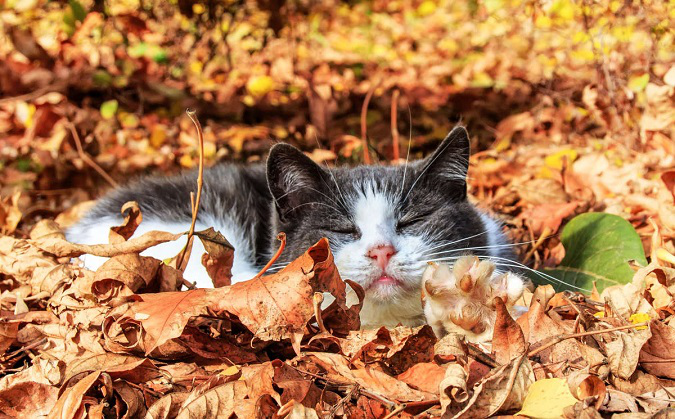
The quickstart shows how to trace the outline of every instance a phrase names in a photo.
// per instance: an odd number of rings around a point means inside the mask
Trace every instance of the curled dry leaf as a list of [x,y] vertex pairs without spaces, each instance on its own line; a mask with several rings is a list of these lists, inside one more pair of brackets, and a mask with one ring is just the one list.
[[122,243],[112,244],[89,245],[72,243],[66,241],[64,237],[42,237],[29,242],[43,251],[59,257],[76,257],[84,254],[88,254],[105,257],[110,257],[127,253],[139,253],[153,246],[163,243],[176,240],[182,236],[182,233],[174,234],[158,231],[150,231],[136,238],[131,239]]
[[135,293],[149,286],[153,281],[162,262],[156,259],[149,257],[143,257],[133,253],[115,256],[106,261],[96,272],[91,287],[91,293],[100,301],[108,301],[113,298],[133,295]]
[[121,209],[121,213],[125,217],[123,222],[120,226],[112,227],[110,228],[109,237],[109,244],[118,244],[129,240],[136,230],[139,225],[142,221],[143,217],[137,202],[133,201],[129,201],[124,204]]
[[234,248],[221,233],[216,231],[212,228],[194,233],[201,241],[206,251],[202,256],[201,262],[204,266],[215,287],[220,287],[230,285],[232,273],[231,271],[234,258]]
[[95,384],[101,376],[101,372],[97,371],[89,374],[84,377],[71,387],[65,389],[60,395],[56,403],[50,412],[48,417],[51,419],[56,419],[69,417],[80,418],[85,416],[83,401],[85,395]]

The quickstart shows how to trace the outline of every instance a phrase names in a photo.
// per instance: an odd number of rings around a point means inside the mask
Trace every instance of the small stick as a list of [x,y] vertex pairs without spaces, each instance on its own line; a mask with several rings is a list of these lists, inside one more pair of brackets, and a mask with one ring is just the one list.
[[398,89],[395,89],[392,95],[391,116],[391,130],[392,136],[393,158],[393,162],[398,162],[400,157],[399,152],[399,132],[397,126],[397,104],[399,97],[400,93]]
[[544,230],[525,257],[522,263],[524,264],[527,263],[537,249],[543,242],[545,239],[550,237],[551,236],[551,232],[549,228],[545,226]]
[[83,161],[97,172],[102,177],[113,187],[117,187],[119,185],[84,151],[79,135],[76,130],[74,125],[67,121],[67,125],[75,142],[78,154]]
[[286,244],[286,234],[282,232],[277,235],[277,239],[281,242],[275,254],[265,266],[261,270],[254,278],[258,278],[262,276],[277,260],[280,256],[284,249]]
[[323,333],[329,334],[329,333],[325,326],[323,322],[321,310],[321,304],[324,299],[323,294],[319,292],[315,292],[314,295],[313,301],[315,318],[320,331]]
[[192,218],[190,228],[188,232],[188,239],[185,247],[177,256],[176,268],[182,272],[184,272],[187,264],[187,259],[184,264],[184,256],[191,252],[194,236],[194,231],[198,214],[203,184],[204,156],[204,141],[202,128],[200,123],[196,116],[195,110],[187,108],[186,113],[196,127],[199,145],[199,164],[197,182],[197,188],[196,199],[191,198]]
[[604,333],[624,330],[631,329],[648,325],[648,322],[644,322],[640,323],[622,326],[606,329],[583,332],[571,334],[567,334],[558,336],[554,336],[552,340],[548,343],[540,347],[533,350],[528,353],[528,357],[531,357],[567,339],[582,337],[600,334]]
[[384,419],[389,419],[394,417],[405,410],[408,406],[406,403],[403,403],[401,404],[383,418]]
[[367,114],[368,106],[373,94],[377,84],[373,84],[370,90],[368,91],[363,103],[361,113],[361,136],[363,152],[363,162],[366,164],[371,164],[368,146],[367,135]]

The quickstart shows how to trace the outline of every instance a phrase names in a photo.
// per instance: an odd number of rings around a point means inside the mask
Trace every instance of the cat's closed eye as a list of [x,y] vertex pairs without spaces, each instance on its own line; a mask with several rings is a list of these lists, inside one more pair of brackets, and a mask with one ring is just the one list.
[[397,221],[396,228],[397,231],[400,232],[415,226],[424,221],[431,215],[431,211],[429,213],[413,215],[411,216],[405,215]]
[[360,236],[360,233],[356,226],[352,224],[341,224],[339,225],[331,225],[327,230],[335,234],[344,235],[348,235],[356,237]]

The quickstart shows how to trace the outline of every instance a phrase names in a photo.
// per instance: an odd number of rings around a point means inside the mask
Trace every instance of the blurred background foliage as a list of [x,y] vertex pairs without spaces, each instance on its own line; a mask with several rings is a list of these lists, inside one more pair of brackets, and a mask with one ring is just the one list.
[[[3,192],[19,186],[33,194],[30,200],[34,212],[56,212],[136,173],[196,166],[198,153],[194,131],[183,110],[193,106],[205,126],[207,160],[259,161],[274,141],[288,141],[304,149],[317,161],[361,162],[361,107],[369,91],[372,95],[366,116],[371,154],[378,161],[392,160],[391,99],[397,96],[394,122],[401,135],[401,154],[404,158],[409,140],[413,157],[426,153],[458,121],[468,126],[473,138],[475,175],[472,186],[479,197],[493,196],[516,175],[512,163],[521,160],[520,167],[531,167],[529,178],[557,179],[568,163],[590,150],[618,169],[637,152],[661,157],[675,154],[673,139],[674,34],[675,2],[658,0],[490,0],[316,1],[262,0],[258,1],[2,0],[0,43],[0,166]],[[641,176],[673,161],[652,162]],[[94,173],[88,157],[111,178]]]

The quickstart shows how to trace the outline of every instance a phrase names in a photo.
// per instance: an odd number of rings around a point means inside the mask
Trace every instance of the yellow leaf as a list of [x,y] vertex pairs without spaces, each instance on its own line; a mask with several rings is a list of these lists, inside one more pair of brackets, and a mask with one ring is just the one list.
[[165,142],[166,138],[166,126],[159,124],[157,124],[152,127],[150,138],[150,143],[154,148],[158,148]]
[[658,248],[655,254],[657,259],[673,264],[675,264],[675,255],[672,254],[667,250],[663,248]]
[[605,316],[605,312],[603,311],[599,311],[594,314],[594,317],[599,318],[604,318]]
[[219,375],[226,376],[231,376],[235,375],[239,372],[239,368],[235,365],[233,365],[220,372]]
[[520,415],[539,418],[557,418],[562,416],[564,408],[575,404],[577,400],[571,393],[565,379],[558,378],[538,380],[531,385],[525,398],[522,409],[515,415]]
[[[633,313],[629,318],[630,322],[634,324],[638,324],[650,321],[650,317],[649,314],[645,313]],[[634,329],[639,330],[645,329],[648,327],[646,326],[641,326]]]
[[628,88],[634,92],[638,92],[643,91],[646,87],[649,81],[649,73],[644,74],[639,76],[634,76],[629,79],[628,84]]
[[254,76],[249,79],[246,85],[246,88],[249,93],[250,94],[255,97],[259,97],[263,96],[273,90],[274,90],[275,85],[274,81],[271,77],[264,75],[260,76]]
[[33,124],[33,117],[36,111],[35,105],[22,101],[17,103],[15,115],[18,121],[26,128],[30,128]]
[[577,158],[578,154],[576,150],[570,149],[563,149],[546,157],[544,163],[550,168],[558,170],[562,170],[563,166],[563,161],[566,157],[568,165],[572,163]]
[[191,168],[195,165],[194,160],[190,155],[186,154],[185,154],[181,156],[179,160],[179,164],[183,167],[187,168]]
[[499,152],[507,150],[510,146],[511,144],[511,140],[510,136],[506,136],[495,143],[493,147],[495,151]]
[[416,13],[417,11],[418,16],[427,16],[433,14],[436,10],[437,6],[435,2],[427,0],[422,2],[417,9]]

